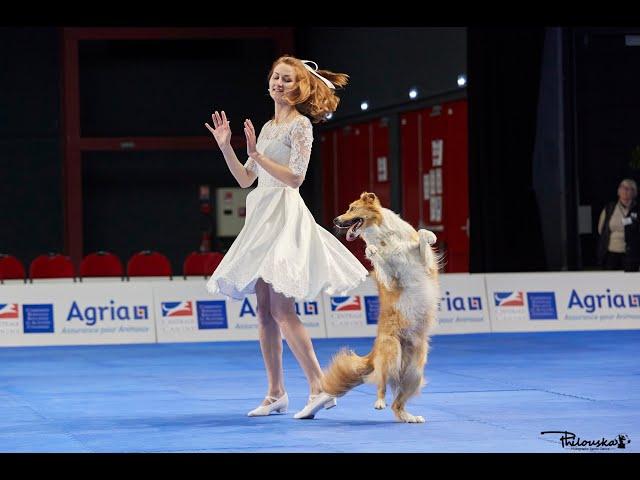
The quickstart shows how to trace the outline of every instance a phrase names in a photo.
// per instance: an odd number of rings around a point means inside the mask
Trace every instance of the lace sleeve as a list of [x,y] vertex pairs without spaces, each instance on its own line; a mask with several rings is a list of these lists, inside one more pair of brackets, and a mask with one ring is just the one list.
[[306,173],[311,153],[313,138],[313,134],[311,122],[308,118],[303,116],[301,120],[296,121],[291,131],[291,154],[289,164],[291,171],[296,175],[304,177]]

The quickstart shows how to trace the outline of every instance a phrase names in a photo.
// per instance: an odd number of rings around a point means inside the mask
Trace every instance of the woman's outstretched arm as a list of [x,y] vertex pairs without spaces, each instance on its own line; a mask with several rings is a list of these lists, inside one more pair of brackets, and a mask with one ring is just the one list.
[[222,153],[230,171],[238,183],[241,188],[246,188],[252,185],[258,175],[255,172],[248,168],[239,161],[230,143],[231,135],[230,123],[227,119],[225,112],[223,110],[220,116],[217,110],[212,116],[213,128],[206,122],[205,125],[213,135]]

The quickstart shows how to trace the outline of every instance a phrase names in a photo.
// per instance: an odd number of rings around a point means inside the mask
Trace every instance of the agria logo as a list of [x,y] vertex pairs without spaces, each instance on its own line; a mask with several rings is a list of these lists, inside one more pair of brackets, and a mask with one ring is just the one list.
[[612,294],[611,289],[606,289],[605,294],[593,294],[581,295],[574,289],[572,289],[568,303],[568,309],[583,309],[588,313],[592,313],[596,310],[606,308],[611,309],[618,308],[622,309],[633,308],[640,308],[640,294]]
[[440,308],[450,312],[455,311],[473,311],[482,310],[482,298],[478,296],[452,296],[449,291],[445,291],[445,296],[441,298],[440,304]]
[[90,326],[94,325],[98,321],[107,321],[145,320],[149,319],[148,306],[144,305],[140,306],[118,305],[111,299],[108,306],[91,306],[81,307],[75,300],[72,304],[67,317],[67,321],[78,320],[85,323]]
[[[296,315],[317,316],[319,315],[318,301],[306,301],[302,302],[294,302]],[[257,310],[246,296],[241,306],[239,314],[239,317],[242,318],[246,316],[255,317],[257,316]]]

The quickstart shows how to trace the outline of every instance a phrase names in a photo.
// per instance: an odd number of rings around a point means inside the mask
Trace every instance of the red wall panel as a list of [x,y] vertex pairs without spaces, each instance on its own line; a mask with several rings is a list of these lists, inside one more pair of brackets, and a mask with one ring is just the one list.
[[341,128],[338,135],[336,169],[338,178],[337,183],[338,194],[336,207],[339,213],[343,213],[351,202],[358,198],[362,192],[369,188],[369,165],[370,161],[369,140],[369,126],[366,122]]
[[447,121],[447,129],[445,142],[447,149],[445,156],[444,169],[446,174],[444,188],[448,192],[445,198],[447,211],[448,242],[449,272],[469,272],[469,229],[468,154],[467,115],[467,100],[446,103],[443,107],[443,111],[446,115]]
[[[359,197],[362,192],[368,190],[370,173],[370,139],[368,123],[361,123],[342,128],[338,133],[335,168],[337,176],[337,193],[336,215],[342,214],[348,209],[348,205]],[[341,236],[343,244],[369,269],[370,264],[364,255],[365,244],[361,239],[353,242],[348,242]]]
[[[442,105],[436,105],[422,111],[422,134],[423,154],[422,158],[423,178],[430,178],[429,197],[423,199],[423,225],[437,235],[438,240],[436,245],[438,250],[447,252],[449,231],[446,227],[447,217],[446,202],[443,197],[449,193],[444,191],[444,182],[446,175],[444,168],[434,163],[434,141],[442,141],[445,151],[448,147],[445,137],[446,131],[446,119],[442,113]],[[443,187],[434,192],[434,184]],[[435,213],[439,210],[439,218],[431,214]],[[436,207],[436,199],[439,199],[439,208]],[[434,181],[433,178],[441,178],[440,182]],[[445,271],[448,271],[448,262],[445,266]],[[436,177],[437,171],[441,174]]]
[[338,130],[329,130],[323,132],[320,137],[320,158],[322,165],[323,208],[323,212],[322,225],[329,230],[336,215],[336,196],[337,192],[336,183],[337,177],[334,175],[335,171],[335,154]]
[[[389,134],[388,119],[385,117],[375,120],[370,123],[371,162],[370,163],[370,183],[368,191],[375,193],[379,198],[383,206],[389,208],[391,203],[391,159],[389,153]],[[379,170],[379,161],[383,162],[384,168]]]
[[414,111],[404,113],[400,115],[401,183],[402,209],[402,217],[416,228],[420,222],[421,217],[422,185],[422,177],[421,173],[422,167],[421,158],[422,154],[420,133],[421,131],[421,112]]
[[[435,232],[438,238],[437,248],[446,253],[444,272],[467,272],[469,264],[468,207],[468,176],[467,103],[465,99],[401,114],[400,118],[402,213],[404,218],[416,228],[427,228]],[[442,165],[434,164],[434,147],[432,142],[442,140]],[[431,204],[440,201],[439,217],[432,215]],[[438,182],[432,182],[430,178],[439,178],[442,188],[437,188]],[[425,180],[431,182],[423,189]]]
[[[434,231],[438,237],[437,247],[446,254],[445,272],[468,272],[469,254],[468,219],[467,124],[467,101],[461,100],[400,114],[400,193],[402,200],[402,217],[416,228],[427,228]],[[332,228],[333,218],[345,212],[351,202],[358,198],[364,190],[376,193],[385,207],[391,206],[391,181],[392,160],[389,154],[389,129],[386,117],[360,123],[323,132],[321,139],[324,204],[323,222],[326,228]],[[364,256],[364,241],[348,242],[342,242],[369,270],[371,266]],[[442,141],[441,164],[434,164],[434,141]],[[434,197],[440,202],[439,217],[432,215],[431,203]],[[386,177],[378,169],[378,160],[386,156]],[[439,179],[435,184],[423,185],[426,176]]]

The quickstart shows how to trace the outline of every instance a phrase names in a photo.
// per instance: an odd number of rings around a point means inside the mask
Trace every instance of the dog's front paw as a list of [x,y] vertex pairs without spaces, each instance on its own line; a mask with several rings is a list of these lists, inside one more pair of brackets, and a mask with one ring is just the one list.
[[378,254],[378,250],[376,246],[372,245],[368,245],[365,250],[365,254],[367,257],[368,258],[372,258],[372,257],[377,255]]
[[436,243],[437,239],[436,235],[431,231],[429,230],[423,229],[419,229],[418,233],[421,239],[422,239],[427,242],[426,243],[430,245],[434,245]]
[[384,399],[377,399],[374,405],[374,408],[378,410],[386,408],[386,403]]

